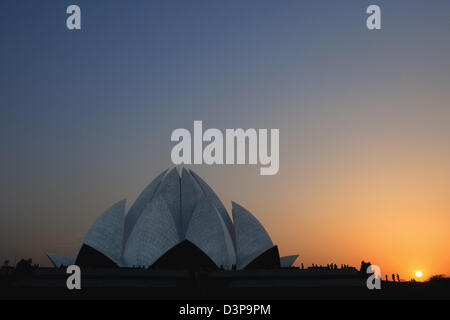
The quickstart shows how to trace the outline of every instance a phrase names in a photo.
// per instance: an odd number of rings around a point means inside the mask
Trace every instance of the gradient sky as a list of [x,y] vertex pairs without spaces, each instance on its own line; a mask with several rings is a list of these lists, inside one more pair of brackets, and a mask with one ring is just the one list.
[[[0,154],[0,256],[1,260],[30,257],[42,265],[49,265],[44,252],[73,255],[84,234],[103,210],[122,198],[127,198],[128,208],[146,185],[161,171],[170,166],[171,132],[180,127],[192,130],[194,120],[203,120],[204,128],[280,128],[280,172],[274,176],[260,176],[258,166],[192,166],[216,191],[229,209],[231,199],[245,206],[263,223],[283,255],[301,254],[298,263],[311,264],[343,263],[358,266],[363,258],[379,265],[383,273],[399,273],[402,278],[410,279],[417,268],[423,270],[425,277],[438,273],[450,274],[450,1],[319,1],[281,0],[211,1],[207,0],[153,1],[55,1],[1,0],[0,5]],[[77,3],[82,9],[82,31],[68,31],[65,26],[66,6]],[[368,31],[365,25],[368,4],[379,4],[382,9],[382,31]]]

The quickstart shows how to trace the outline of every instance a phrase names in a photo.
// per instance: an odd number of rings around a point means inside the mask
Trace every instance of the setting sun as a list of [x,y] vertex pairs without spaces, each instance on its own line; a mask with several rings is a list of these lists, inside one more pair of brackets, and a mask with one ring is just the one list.
[[417,270],[415,273],[415,276],[419,278],[421,278],[423,274],[421,270]]

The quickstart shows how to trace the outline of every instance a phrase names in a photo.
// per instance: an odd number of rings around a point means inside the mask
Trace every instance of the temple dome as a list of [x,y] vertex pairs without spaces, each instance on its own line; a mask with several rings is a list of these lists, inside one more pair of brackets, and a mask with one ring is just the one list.
[[233,202],[233,222],[223,204],[210,186],[191,170],[184,168],[179,173],[176,167],[166,170],[153,180],[142,192],[125,215],[125,200],[120,201],[104,212],[91,227],[84,238],[74,258],[65,257],[55,254],[48,254],[49,258],[56,267],[73,263],[85,267],[154,267],[177,268],[177,266],[211,269],[222,268],[226,270],[252,268],[267,268],[280,267],[280,259],[277,248],[260,222],[247,210]]

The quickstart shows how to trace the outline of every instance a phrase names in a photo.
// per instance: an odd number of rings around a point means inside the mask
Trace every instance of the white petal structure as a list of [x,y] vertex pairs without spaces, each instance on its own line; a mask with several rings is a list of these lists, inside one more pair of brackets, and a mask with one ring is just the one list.
[[233,224],[227,211],[223,204],[211,187],[202,179],[196,174],[191,170],[190,171],[191,175],[194,177],[202,189],[207,198],[209,199],[212,204],[218,211],[230,234],[234,237]]
[[199,202],[194,211],[186,233],[186,239],[193,243],[205,253],[213,260],[217,267],[222,267],[225,269],[231,269],[233,264],[235,264],[235,257],[231,238],[223,222],[221,217],[209,201],[205,198]]
[[182,228],[181,205],[181,197],[180,193],[181,193],[180,177],[176,169],[177,168],[171,168],[164,177],[158,190],[155,196],[162,196],[166,203],[175,224],[179,239],[183,238],[182,237]]
[[200,200],[200,199],[205,198],[205,196],[202,190],[196,181],[189,172],[189,171],[184,168],[183,167],[181,175],[181,204],[182,226],[182,237],[186,236],[186,232],[195,208]]
[[283,268],[287,268],[292,266],[295,262],[299,256],[300,255],[293,255],[289,256],[285,256],[280,258],[280,266]]
[[232,202],[232,211],[234,224],[237,258],[237,269],[243,269],[256,258],[274,246],[268,234],[264,228],[254,216],[247,210],[234,202]]
[[[180,266],[184,268],[214,268],[212,261],[219,267],[229,270],[235,266],[239,269],[244,269],[251,263],[250,268],[268,268],[280,266],[278,248],[274,246],[266,230],[250,212],[233,202],[232,208],[233,222],[221,201],[208,184],[192,171],[184,168],[179,173],[176,167],[163,172],[146,187],[136,200],[125,218],[125,200],[120,201],[104,212],[95,222],[85,236],[74,259],[54,254],[47,254],[54,266],[68,265],[76,263],[83,267],[102,268],[129,267],[149,267],[155,264],[159,267],[177,268],[177,261],[181,259]],[[298,256],[290,256],[281,258],[281,266],[291,266]],[[185,256],[196,256],[192,264],[186,262]],[[183,247],[183,242],[189,244]]]
[[160,194],[154,198],[150,204],[146,207],[138,220],[129,237],[123,255],[123,261],[126,266],[147,267],[151,266],[156,260],[169,250],[180,242],[178,231],[174,222],[173,217],[167,204],[163,196]]
[[56,254],[47,253],[47,256],[50,260],[54,266],[58,268],[62,266],[69,266],[75,263],[73,258],[60,255]]
[[162,173],[147,186],[139,196],[129,210],[125,222],[125,242],[135,225],[137,221],[147,205],[150,203],[160,185],[163,178],[166,174],[168,170],[166,170]]
[[125,205],[126,201],[125,199],[115,204],[104,212],[95,222],[88,231],[83,239],[79,251],[83,245],[87,245],[101,253],[118,265],[120,264],[122,253],[124,231],[125,219]]

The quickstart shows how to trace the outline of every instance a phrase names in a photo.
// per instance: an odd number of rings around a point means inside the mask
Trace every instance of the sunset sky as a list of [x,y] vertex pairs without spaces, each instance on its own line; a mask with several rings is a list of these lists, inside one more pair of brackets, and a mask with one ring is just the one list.
[[[417,270],[423,270],[423,280],[434,274],[450,274],[450,1],[329,1],[271,0],[87,1],[45,1],[1,0],[0,5],[0,156],[0,260],[30,257],[38,264],[49,266],[45,252],[73,255],[90,225],[109,206],[126,197],[128,209],[145,186],[170,165],[171,132],[178,127],[193,130],[193,120],[202,120],[204,128],[280,128],[280,170],[276,176],[259,176],[259,166],[188,166],[209,183],[229,209],[233,200],[250,210],[264,225],[282,255],[301,254],[297,264],[349,264],[359,267],[362,258],[380,266],[383,274],[399,273],[401,278],[409,281]],[[77,3],[82,9],[82,31],[66,30],[66,7]],[[366,7],[374,3],[382,8],[382,30],[370,31],[366,28]]]

